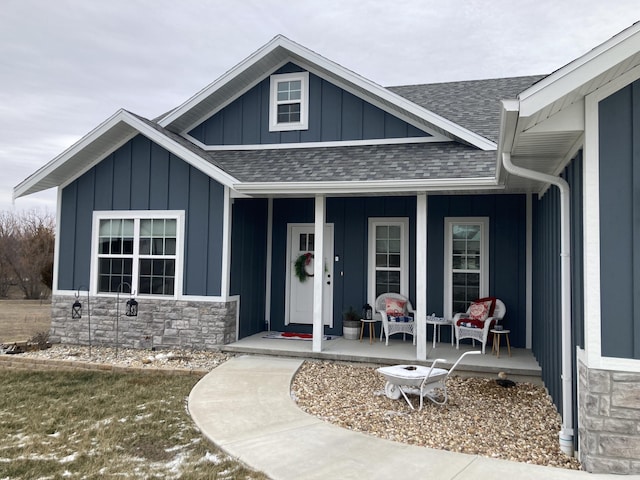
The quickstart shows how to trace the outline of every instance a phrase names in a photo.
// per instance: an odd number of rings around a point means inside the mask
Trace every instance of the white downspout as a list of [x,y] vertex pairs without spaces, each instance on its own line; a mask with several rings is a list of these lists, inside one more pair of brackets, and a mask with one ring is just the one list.
[[509,153],[502,153],[502,162],[506,171],[514,175],[547,183],[557,186],[560,192],[560,200],[561,206],[560,210],[561,230],[560,248],[561,266],[561,313],[562,335],[561,341],[562,347],[562,428],[559,435],[560,448],[568,456],[574,456],[573,438],[574,434],[573,427],[572,362],[571,311],[570,232],[570,191],[568,183],[560,177],[547,174],[527,169],[513,164]]

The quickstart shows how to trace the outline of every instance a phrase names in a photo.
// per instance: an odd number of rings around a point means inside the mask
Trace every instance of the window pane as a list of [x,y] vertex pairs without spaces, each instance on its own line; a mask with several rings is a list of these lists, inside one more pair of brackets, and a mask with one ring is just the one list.
[[398,241],[401,237],[401,227],[397,225],[393,225],[395,226],[389,226],[389,231],[388,235],[390,239],[398,239]]
[[151,223],[152,225],[152,220],[150,219],[142,219],[140,222],[140,236],[143,237],[147,237],[151,236],[152,230]]
[[139,263],[139,267],[140,275],[150,276],[151,274],[151,265],[152,261],[148,259],[141,259]]
[[401,265],[401,259],[400,255],[396,254],[390,254],[388,257],[388,261],[389,267],[394,267],[399,268]]
[[149,255],[151,252],[151,239],[149,238],[141,238],[139,244],[139,253],[142,255]]
[[307,234],[300,234],[299,243],[299,250],[302,251],[307,250]]
[[452,268],[455,269],[459,270],[461,269],[465,269],[466,267],[465,257],[458,256],[454,256],[452,259]]
[[151,277],[145,277],[147,276],[143,277],[140,277],[139,282],[138,290],[140,294],[150,294],[151,292]]
[[173,260],[165,260],[164,272],[167,277],[174,277],[175,275],[175,261]]
[[309,233],[308,238],[307,250],[313,252],[315,248],[315,234],[310,234]]
[[152,235],[155,237],[163,237],[164,235],[164,220],[160,219],[156,219],[152,220]]
[[174,219],[169,219],[165,220],[165,236],[170,237],[176,237],[177,235],[177,221]]
[[376,267],[388,267],[388,258],[386,254],[376,254]]
[[398,239],[393,239],[389,240],[389,252],[398,254],[400,253],[401,245],[401,241]]
[[376,241],[376,253],[387,253],[388,251],[388,243],[386,239],[382,239],[378,238]]
[[165,242],[165,255],[175,255],[176,253],[176,239],[174,238],[167,238]]
[[376,238],[379,239],[387,239],[389,235],[388,234],[389,227],[387,226],[376,226]]
[[152,241],[152,255],[163,255],[164,251],[163,246],[163,239],[161,238],[154,238]]
[[133,254],[133,242],[134,244],[133,238],[124,238],[122,244],[123,254],[129,254],[129,255]]
[[133,237],[134,235],[134,220],[132,219],[125,219],[127,220],[123,220],[123,222],[122,235],[126,237]]

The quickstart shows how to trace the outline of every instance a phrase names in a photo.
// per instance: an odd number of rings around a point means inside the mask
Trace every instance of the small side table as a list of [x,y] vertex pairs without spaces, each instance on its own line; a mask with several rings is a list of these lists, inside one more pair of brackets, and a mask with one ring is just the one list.
[[426,318],[426,324],[429,325],[429,324],[434,326],[433,339],[433,349],[436,345],[436,337],[439,343],[440,340],[441,326],[451,326],[451,344],[453,347],[453,339],[454,335],[453,328],[453,321],[440,317],[432,316],[428,315]]
[[508,349],[508,353],[511,358],[510,342],[509,337],[510,330],[501,330],[491,329],[490,332],[493,333],[492,354],[495,352],[498,359],[500,355],[500,348],[501,336],[503,335],[505,336]]
[[360,342],[362,342],[365,325],[366,324],[370,325],[369,326],[369,334],[370,344],[372,344],[372,340],[375,335],[375,328],[374,326],[377,320],[373,319],[368,320],[366,319],[361,319],[361,323]]

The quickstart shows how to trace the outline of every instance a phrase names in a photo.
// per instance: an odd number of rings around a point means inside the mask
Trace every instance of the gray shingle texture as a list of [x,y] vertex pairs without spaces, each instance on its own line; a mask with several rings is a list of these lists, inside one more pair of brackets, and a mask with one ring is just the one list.
[[499,132],[500,101],[504,99],[515,99],[517,95],[544,77],[544,75],[515,77],[429,84],[386,87],[391,91],[447,119],[492,141],[497,143]]

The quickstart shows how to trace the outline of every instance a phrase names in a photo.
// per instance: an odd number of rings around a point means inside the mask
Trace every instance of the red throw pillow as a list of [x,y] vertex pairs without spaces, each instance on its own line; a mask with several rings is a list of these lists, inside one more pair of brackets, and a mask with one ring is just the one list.
[[490,302],[474,302],[469,308],[469,317],[471,320],[475,320],[483,322],[489,315]]
[[476,302],[490,302],[489,313],[488,311],[488,316],[493,317],[496,306],[496,297],[486,297],[476,300]]
[[392,316],[396,317],[404,315],[406,301],[394,298],[386,298],[386,313],[388,316]]

